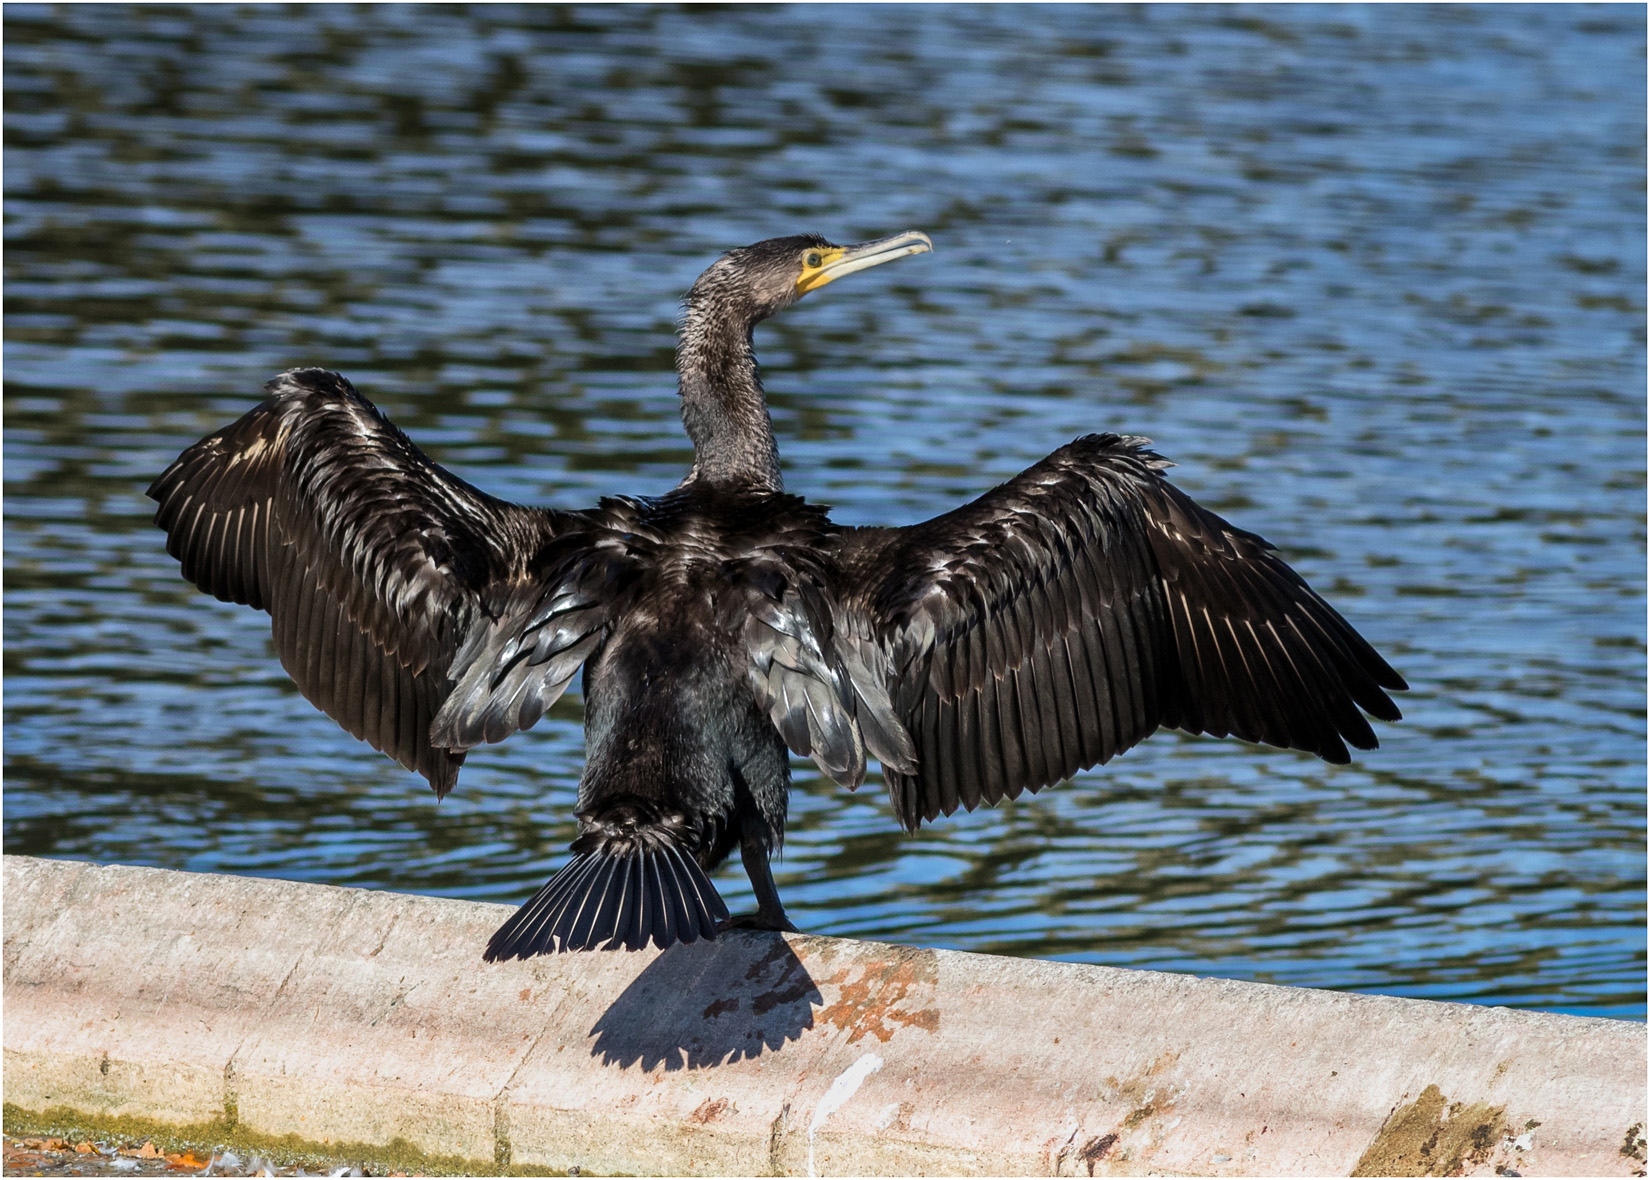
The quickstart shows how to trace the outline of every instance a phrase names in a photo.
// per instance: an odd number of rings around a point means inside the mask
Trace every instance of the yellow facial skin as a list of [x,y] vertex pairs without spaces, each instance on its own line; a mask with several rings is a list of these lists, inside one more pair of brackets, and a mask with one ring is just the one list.
[[805,252],[802,259],[802,271],[795,284],[798,295],[806,294],[848,274],[916,253],[930,252],[933,247],[931,239],[919,231],[908,231],[854,246],[811,249]]
[[832,281],[833,276],[827,275],[826,270],[828,266],[840,260],[846,252],[844,248],[834,248],[829,250],[808,250],[803,257],[803,270],[796,284],[798,294],[805,294]]

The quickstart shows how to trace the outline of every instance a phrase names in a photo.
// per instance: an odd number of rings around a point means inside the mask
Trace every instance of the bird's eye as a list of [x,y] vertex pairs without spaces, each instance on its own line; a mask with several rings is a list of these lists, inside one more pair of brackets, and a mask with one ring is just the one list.
[[817,252],[810,252],[806,254],[804,261],[807,267],[811,269],[820,267],[823,260],[821,254]]

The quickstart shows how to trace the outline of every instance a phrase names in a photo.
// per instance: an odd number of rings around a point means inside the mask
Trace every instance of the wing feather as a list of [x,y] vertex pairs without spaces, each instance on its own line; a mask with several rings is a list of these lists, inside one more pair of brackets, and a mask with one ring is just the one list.
[[961,805],[968,810],[975,809],[984,797],[987,789],[983,779],[984,759],[979,755],[991,746],[983,722],[982,695],[983,654],[979,626],[971,626],[965,629],[959,648],[966,668],[965,691],[959,703],[959,714],[954,755],[958,769],[958,794]]
[[1087,673],[1085,624],[1080,619],[1078,627],[1063,637],[1061,653],[1071,685],[1074,717],[1072,733],[1077,765],[1093,765],[1100,761],[1098,711],[1094,696],[1093,685]]

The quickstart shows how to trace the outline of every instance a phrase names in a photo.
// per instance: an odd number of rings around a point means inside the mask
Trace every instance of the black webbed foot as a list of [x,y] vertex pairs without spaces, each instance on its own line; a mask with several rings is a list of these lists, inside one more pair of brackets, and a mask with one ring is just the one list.
[[734,929],[747,929],[794,933],[802,933],[782,912],[778,915],[765,914],[760,911],[738,915],[724,919],[717,923],[716,929],[718,933]]

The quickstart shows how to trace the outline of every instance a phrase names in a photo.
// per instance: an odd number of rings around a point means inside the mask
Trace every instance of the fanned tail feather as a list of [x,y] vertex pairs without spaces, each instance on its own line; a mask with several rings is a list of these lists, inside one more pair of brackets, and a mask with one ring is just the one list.
[[578,853],[493,935],[483,955],[487,961],[501,961],[563,951],[641,949],[651,942],[660,948],[714,937],[717,923],[729,917],[727,907],[694,857],[670,844],[616,854],[600,849]]

